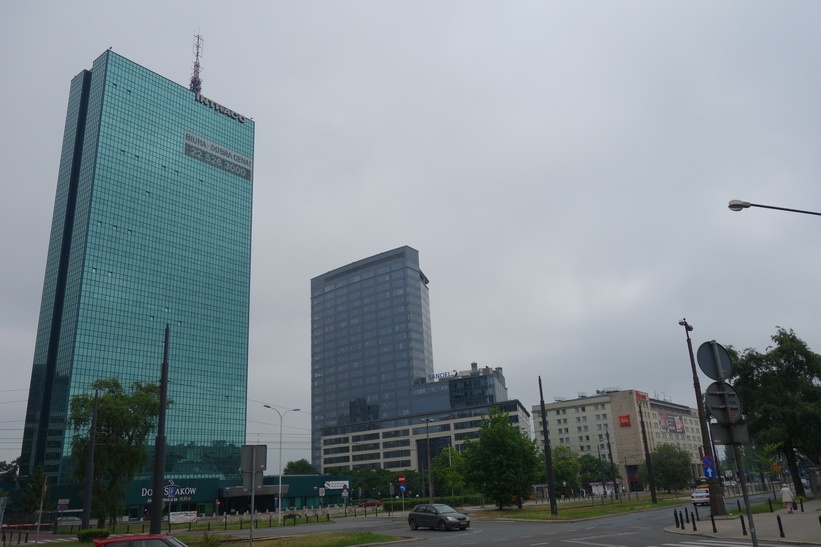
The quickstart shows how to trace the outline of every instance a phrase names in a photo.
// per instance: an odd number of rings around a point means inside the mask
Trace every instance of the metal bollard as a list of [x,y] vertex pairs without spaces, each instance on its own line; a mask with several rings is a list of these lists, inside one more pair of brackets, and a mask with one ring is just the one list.
[[803,514],[804,511],[804,507],[803,500],[804,502],[803,498],[800,498],[799,505],[800,503],[800,509]]
[[711,512],[710,517],[710,518],[712,525],[712,530],[715,535],[717,532],[717,530],[714,516]]
[[696,519],[695,518],[693,514],[692,523],[692,527],[693,531],[697,531]]
[[[674,509],[673,511],[675,523],[675,527],[678,529],[680,526],[678,514],[676,510]],[[821,514],[819,517],[819,520],[821,520]]]
[[780,537],[784,539],[785,536],[781,519],[781,515],[777,515],[777,520],[779,531]]
[[740,500],[737,499],[737,505],[739,513],[741,513],[742,509],[741,510]]
[[685,523],[683,515],[682,516],[681,511],[679,511],[679,517],[681,525],[681,529],[684,529],[685,527]]
[[744,517],[742,514],[740,517],[740,523],[741,521],[743,535],[746,536],[747,534],[746,526]]
[[685,521],[688,525],[690,522],[689,513],[686,509],[684,512],[685,517]]
[[773,510],[772,501],[769,497],[767,501],[768,501],[770,511],[772,514]]

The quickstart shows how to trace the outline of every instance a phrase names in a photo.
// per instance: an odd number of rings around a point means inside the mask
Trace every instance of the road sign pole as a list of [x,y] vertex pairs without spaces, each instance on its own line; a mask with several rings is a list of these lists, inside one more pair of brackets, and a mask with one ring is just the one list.
[[[685,328],[686,339],[693,378],[693,382],[696,398],[695,402],[698,413],[699,422],[702,441],[702,448],[705,455],[713,457],[713,450],[709,432],[709,427],[704,406],[702,402],[702,394],[697,372],[694,352],[691,339],[689,333],[693,328],[684,318],[678,323]],[[710,494],[710,504],[712,514],[716,516],[722,516],[727,514],[722,492],[721,488],[716,479],[707,479],[708,486]]]

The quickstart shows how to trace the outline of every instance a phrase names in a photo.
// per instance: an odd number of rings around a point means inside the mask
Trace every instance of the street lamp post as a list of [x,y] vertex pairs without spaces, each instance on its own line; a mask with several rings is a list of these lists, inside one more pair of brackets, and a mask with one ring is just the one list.
[[739,200],[731,200],[728,205],[729,209],[737,212],[746,208],[755,207],[771,209],[812,215],[821,216],[821,213],[817,212],[779,207],[752,203]]
[[434,503],[434,496],[431,466],[430,442],[429,431],[429,424],[435,420],[431,418],[425,418],[421,420],[426,423],[426,447],[428,484],[430,503]]
[[[686,339],[693,378],[693,382],[696,398],[696,403],[702,440],[703,454],[713,460],[714,455],[712,443],[710,439],[706,414],[703,403],[703,398],[697,372],[692,343],[689,333],[693,328],[684,318],[678,322],[680,326],[685,327]],[[718,516],[727,514],[719,481],[717,477],[707,478],[710,497],[711,510],[712,514]]]
[[301,409],[296,408],[287,410],[283,413],[271,406],[266,404],[264,407],[275,411],[279,417],[280,421],[279,438],[279,460],[278,464],[279,468],[278,479],[278,493],[277,512],[278,522],[281,526],[282,520],[282,514],[281,510],[282,506],[282,475],[283,471],[282,462],[282,441],[283,419],[288,412],[297,412]]

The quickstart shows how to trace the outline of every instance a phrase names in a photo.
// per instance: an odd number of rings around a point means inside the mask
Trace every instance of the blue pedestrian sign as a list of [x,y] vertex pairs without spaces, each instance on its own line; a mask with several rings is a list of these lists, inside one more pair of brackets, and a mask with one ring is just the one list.
[[715,466],[704,466],[703,469],[705,478],[715,478],[716,476]]

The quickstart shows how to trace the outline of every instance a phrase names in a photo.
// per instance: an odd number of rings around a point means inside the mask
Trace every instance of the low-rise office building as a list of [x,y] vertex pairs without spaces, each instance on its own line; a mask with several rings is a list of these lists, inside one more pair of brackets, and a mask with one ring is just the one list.
[[531,436],[530,414],[520,401],[508,399],[502,368],[479,367],[473,362],[470,370],[437,373],[415,380],[412,386],[412,414],[406,417],[386,420],[380,420],[323,428],[321,438],[323,471],[381,468],[399,471],[409,469],[420,471],[427,469],[428,445],[432,459],[449,446],[462,451],[465,439],[477,439],[482,418],[495,408],[509,413],[511,422]]
[[[647,393],[635,390],[612,389],[599,390],[592,396],[581,393],[572,400],[558,399],[549,404],[545,404],[546,422],[551,447],[564,446],[579,454],[590,454],[609,461],[611,457],[622,478],[622,488],[633,490],[642,488],[637,475],[639,465],[645,462],[645,450],[642,434],[642,421],[646,432],[648,449],[651,453],[659,444],[672,444],[688,452],[692,461],[694,476],[699,475],[701,436],[697,410],[686,406],[649,397]],[[532,407],[537,443],[544,449],[545,441],[540,404]]]

